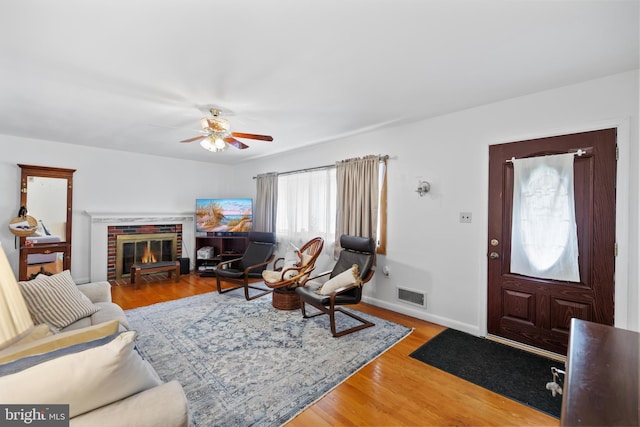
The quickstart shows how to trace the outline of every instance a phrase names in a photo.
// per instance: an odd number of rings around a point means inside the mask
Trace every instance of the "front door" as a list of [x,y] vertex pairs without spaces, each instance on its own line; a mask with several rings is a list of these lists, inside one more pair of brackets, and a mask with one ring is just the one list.
[[[489,216],[487,249],[488,259],[488,332],[495,335],[560,354],[566,354],[570,321],[572,317],[613,326],[614,316],[615,211],[616,177],[616,128],[489,146]],[[575,211],[578,245],[579,282],[561,281],[520,275],[511,272],[511,239],[514,181],[513,158],[525,158],[580,151],[585,153],[574,158],[574,174]]]

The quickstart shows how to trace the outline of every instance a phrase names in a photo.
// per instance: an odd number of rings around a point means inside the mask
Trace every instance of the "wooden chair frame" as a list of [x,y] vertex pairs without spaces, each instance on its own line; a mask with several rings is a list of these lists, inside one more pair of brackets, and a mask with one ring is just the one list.
[[[359,285],[351,285],[336,289],[333,293],[329,295],[329,304],[325,306],[324,304],[316,304],[312,301],[301,298],[301,302],[300,307],[303,318],[307,319],[327,314],[329,316],[331,332],[334,337],[340,337],[359,330],[374,326],[375,324],[351,312],[344,310],[340,305],[336,305],[336,299],[339,295],[344,294],[357,287]],[[350,328],[341,331],[337,331],[335,319],[335,314],[336,310],[360,322],[360,324]],[[306,315],[305,303],[310,304],[321,312],[310,315]],[[374,270],[372,268],[359,286],[361,287],[372,278],[374,274]],[[322,277],[331,273],[330,271],[314,277],[315,279]]]
[[[270,288],[296,287],[304,284],[309,277],[311,272],[315,269],[315,263],[321,252],[325,241],[319,237],[315,237],[303,245],[298,252],[298,256],[300,259],[296,266],[283,269],[280,276],[281,280],[272,283],[265,281],[265,284]],[[305,253],[312,255],[311,259],[305,264],[303,264],[302,255]],[[285,279],[284,276],[291,272],[295,272],[292,277]],[[283,259],[280,258],[275,261],[274,266],[279,262]]]

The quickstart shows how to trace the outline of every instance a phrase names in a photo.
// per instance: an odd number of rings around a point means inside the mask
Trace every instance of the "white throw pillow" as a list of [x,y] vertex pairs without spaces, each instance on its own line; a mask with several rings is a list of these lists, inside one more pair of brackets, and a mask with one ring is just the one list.
[[[70,418],[156,386],[163,383],[148,362],[142,359],[134,348],[135,331],[128,331],[119,334],[53,351],[45,355],[28,357],[0,366],[0,397],[2,404],[70,404]],[[34,364],[25,367],[32,359]]]
[[[290,268],[297,267],[300,259],[297,248],[294,250],[289,251],[285,254],[284,265],[282,271],[284,271]],[[296,270],[290,270],[284,274],[283,279],[287,280],[295,276],[299,272]]]
[[266,282],[273,283],[284,280],[288,280],[294,277],[300,273],[300,270],[296,270],[284,271],[290,268],[297,267],[301,264],[301,266],[306,266],[314,256],[305,253],[299,254],[299,250],[292,244],[290,245],[295,249],[285,252],[284,263],[281,271],[276,271],[264,270],[261,275]]
[[357,264],[354,264],[351,269],[346,270],[332,278],[323,284],[324,285],[315,292],[321,295],[328,295],[332,294],[336,290],[342,287],[347,286],[354,284],[361,285],[361,280],[359,276],[359,269]]
[[99,307],[93,304],[77,287],[68,270],[51,276],[39,274],[34,280],[19,282],[21,291],[35,324],[45,323],[57,329],[64,328],[79,319],[90,316],[99,310]]
[[298,255],[298,251],[293,244],[290,245],[294,247],[294,250],[287,251],[285,254],[282,270],[278,271],[265,270],[261,273],[263,278],[266,282],[273,283],[290,279],[298,274],[298,270],[292,270],[285,272],[288,268],[296,267],[300,261],[300,257]]
[[262,272],[262,276],[265,281],[269,283],[273,283],[281,281],[282,272],[280,271],[264,270]]

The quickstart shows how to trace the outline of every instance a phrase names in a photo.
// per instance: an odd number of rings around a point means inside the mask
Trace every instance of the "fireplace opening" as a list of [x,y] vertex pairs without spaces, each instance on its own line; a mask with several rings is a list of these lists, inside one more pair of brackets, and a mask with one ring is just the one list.
[[176,260],[177,244],[178,237],[176,233],[153,233],[149,234],[117,235],[116,239],[116,279],[120,279],[130,277],[130,272],[132,264],[142,264]]

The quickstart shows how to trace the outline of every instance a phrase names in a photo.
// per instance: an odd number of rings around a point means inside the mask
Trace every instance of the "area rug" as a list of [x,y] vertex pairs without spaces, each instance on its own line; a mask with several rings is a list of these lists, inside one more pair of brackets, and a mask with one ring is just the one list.
[[[237,291],[221,295],[215,292],[126,311],[131,328],[138,332],[137,345],[143,357],[151,363],[164,381],[177,380],[182,384],[189,402],[191,420],[193,426],[276,426],[285,423],[410,333],[412,329],[362,313],[357,313],[373,321],[375,326],[338,338],[331,336],[327,315],[304,320],[299,310],[281,311],[272,308],[270,295],[249,302]],[[337,318],[338,327],[343,328],[353,324],[351,318],[343,315]]]
[[558,418],[560,414],[562,401],[561,395],[552,396],[551,392],[546,389],[546,384],[552,380],[551,366],[564,370],[564,363],[506,345],[451,329],[446,329],[409,355],[414,358],[480,386]]

